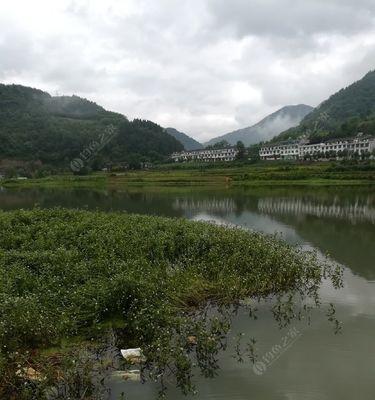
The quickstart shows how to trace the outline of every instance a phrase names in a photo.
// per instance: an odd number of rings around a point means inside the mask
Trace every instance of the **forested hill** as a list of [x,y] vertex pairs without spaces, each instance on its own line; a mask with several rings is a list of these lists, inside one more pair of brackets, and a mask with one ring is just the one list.
[[375,71],[371,71],[360,80],[334,94],[313,111],[304,118],[296,128],[292,128],[282,133],[273,139],[273,141],[279,141],[291,138],[296,138],[305,135],[313,141],[318,141],[338,137],[354,136],[359,132],[373,135],[375,132]]
[[0,159],[14,159],[28,161],[40,161],[44,164],[53,165],[61,167],[68,167],[70,161],[76,157],[93,141],[98,141],[100,137],[108,126],[112,124],[118,127],[118,133],[92,161],[99,168],[109,162],[126,162],[134,164],[144,161],[154,161],[161,160],[174,151],[179,151],[183,149],[182,144],[170,135],[160,126],[150,121],[136,120],[130,121],[123,115],[107,111],[95,103],[76,96],[65,96],[53,97],[44,91],[18,85],[6,85],[0,84]]
[[184,133],[177,130],[173,128],[169,127],[170,128],[166,128],[167,133],[176,138],[178,141],[182,143],[186,151],[187,150],[193,150],[202,149],[203,145]]

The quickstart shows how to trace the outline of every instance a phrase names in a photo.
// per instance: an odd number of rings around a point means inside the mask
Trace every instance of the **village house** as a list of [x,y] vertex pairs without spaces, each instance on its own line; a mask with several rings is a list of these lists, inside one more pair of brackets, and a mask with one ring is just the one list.
[[178,153],[174,153],[170,156],[175,162],[198,161],[208,162],[225,161],[234,161],[238,153],[237,148],[233,147],[227,147],[229,148],[217,149],[207,149],[197,150],[185,151]]
[[351,138],[333,139],[323,143],[308,143],[305,141],[292,141],[275,144],[271,144],[261,147],[259,154],[261,159],[266,160],[273,160],[288,159],[293,160],[310,158],[312,157],[324,159],[332,156],[341,157],[345,157],[354,154],[361,156],[365,154],[371,154],[375,149],[375,138],[370,136],[364,136],[360,134],[355,138]]

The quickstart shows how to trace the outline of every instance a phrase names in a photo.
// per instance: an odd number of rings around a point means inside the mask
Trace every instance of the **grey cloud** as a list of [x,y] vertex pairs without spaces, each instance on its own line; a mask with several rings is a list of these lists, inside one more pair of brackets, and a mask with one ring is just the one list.
[[329,1],[317,0],[306,0],[302,1],[294,0],[251,0],[235,0],[229,2],[225,0],[209,0],[208,4],[213,16],[212,23],[214,27],[221,29],[227,28],[240,37],[249,35],[297,38],[317,34],[324,34],[337,33],[345,35],[363,31],[374,27],[374,20],[375,4],[370,1],[349,1],[333,0]]
[[[40,0],[34,2],[29,20],[19,17],[13,2],[22,6],[23,0],[14,0],[8,5],[0,3],[0,79],[36,86],[65,94],[75,94],[90,98],[109,109],[123,113],[131,118],[135,117],[148,118],[166,126],[172,126],[202,140],[256,123],[264,116],[288,104],[307,103],[315,106],[339,88],[348,84],[373,68],[375,60],[374,46],[375,42],[375,4],[369,0],[313,0],[296,1],[290,0],[188,0],[126,0],[122,1],[72,0],[48,3],[52,11],[48,22],[40,16],[45,6]],[[32,22],[40,18],[40,27]],[[51,25],[43,30],[45,22]]]
[[32,40],[28,37],[26,33],[20,29],[19,31],[10,29],[4,21],[3,22],[0,17],[0,24],[3,28],[0,28],[0,77],[6,79],[7,77],[21,74],[27,69],[36,67],[39,60],[34,48],[33,49],[34,44]]

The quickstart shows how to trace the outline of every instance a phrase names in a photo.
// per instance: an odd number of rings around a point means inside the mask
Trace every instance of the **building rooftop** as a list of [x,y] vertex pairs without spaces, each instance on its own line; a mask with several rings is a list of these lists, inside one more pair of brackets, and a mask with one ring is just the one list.
[[260,146],[264,148],[269,147],[276,147],[281,146],[296,145],[301,144],[301,141],[299,140],[286,140],[288,141],[284,141],[275,143],[269,143],[262,146]]
[[232,147],[228,147],[220,149],[204,149],[188,150],[184,150],[180,152],[175,153],[173,154],[191,153],[200,153],[210,151],[217,151],[215,152],[224,151],[233,150],[237,150],[235,146],[230,146]]

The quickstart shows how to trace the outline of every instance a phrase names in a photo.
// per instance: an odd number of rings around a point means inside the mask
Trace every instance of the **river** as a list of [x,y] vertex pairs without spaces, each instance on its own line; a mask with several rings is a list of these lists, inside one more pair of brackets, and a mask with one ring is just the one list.
[[[198,393],[195,399],[224,399],[301,400],[350,399],[373,400],[375,396],[375,190],[370,187],[297,187],[276,188],[217,189],[181,188],[114,189],[106,190],[68,189],[0,189],[0,209],[7,210],[22,208],[64,206],[62,207],[123,211],[211,221],[224,224],[228,223],[268,233],[278,233],[288,242],[318,251],[344,266],[344,288],[336,291],[326,284],[322,287],[321,294],[324,305],[331,302],[336,305],[337,315],[342,322],[342,334],[335,335],[331,326],[322,315],[314,313],[311,324],[304,322],[293,323],[288,329],[280,330],[266,307],[259,305],[259,320],[253,321],[241,312],[234,319],[233,332],[242,332],[257,340],[257,353],[263,361],[261,368],[254,368],[250,362],[238,363],[229,351],[221,355],[219,376],[211,380],[196,377]],[[154,386],[131,383],[114,382],[113,387],[113,398],[117,398],[122,391],[126,392],[126,399],[153,399],[156,392]],[[270,361],[265,355],[278,345],[277,357]],[[185,398],[172,388],[168,398],[175,399]],[[296,334],[289,338],[290,329]]]

